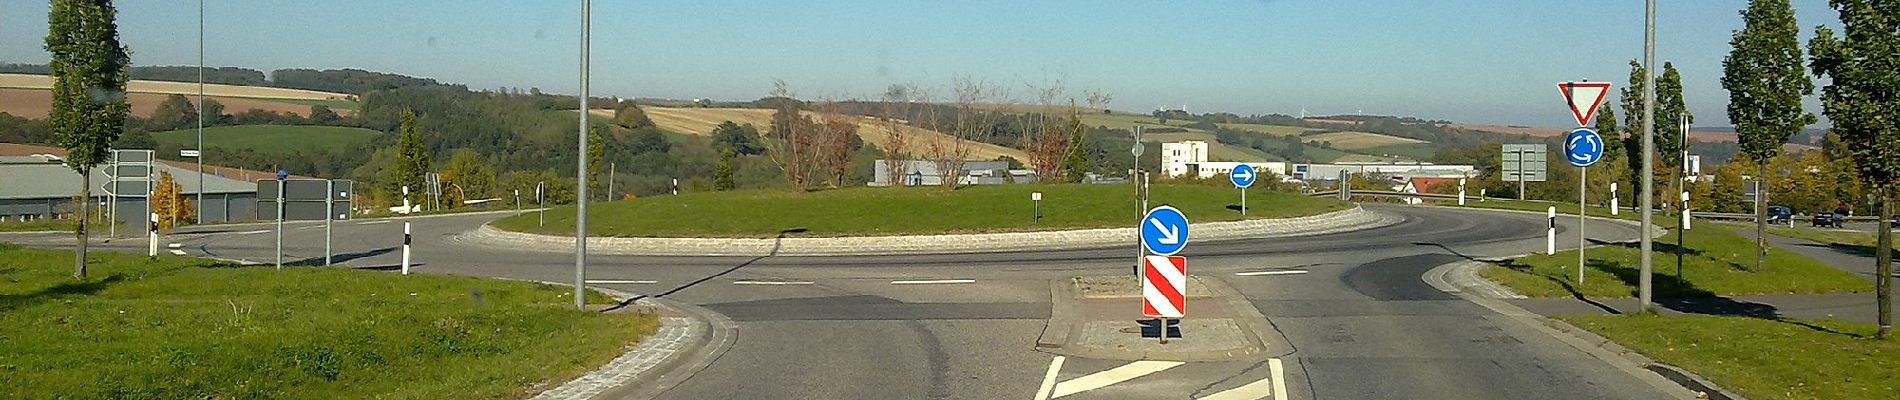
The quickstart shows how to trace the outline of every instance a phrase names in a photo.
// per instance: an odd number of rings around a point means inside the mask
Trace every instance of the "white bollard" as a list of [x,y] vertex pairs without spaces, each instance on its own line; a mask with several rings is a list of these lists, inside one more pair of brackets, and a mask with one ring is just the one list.
[[1547,255],[1554,255],[1556,251],[1556,207],[1552,206],[1547,211],[1547,215],[1549,219],[1550,223],[1547,233]]
[[1481,202],[1485,202],[1488,196],[1488,188],[1481,188],[1480,195],[1480,200]]
[[1619,214],[1619,199],[1617,195],[1617,183],[1613,182],[1609,186],[1611,199],[1610,204],[1610,212],[1613,216]]
[[148,256],[153,257],[157,256],[159,236],[158,227],[159,219],[158,214],[152,212],[148,226],[149,233],[148,238]]
[[405,220],[404,225],[401,264],[401,274],[408,275],[411,263],[411,241],[412,243],[411,224]]
[[1692,225],[1692,215],[1689,205],[1689,192],[1685,191],[1681,193],[1682,205],[1683,205],[1681,213],[1682,214],[1681,229],[1686,230],[1690,230]]
[[1459,206],[1466,206],[1466,179],[1460,177],[1459,181],[1458,202]]

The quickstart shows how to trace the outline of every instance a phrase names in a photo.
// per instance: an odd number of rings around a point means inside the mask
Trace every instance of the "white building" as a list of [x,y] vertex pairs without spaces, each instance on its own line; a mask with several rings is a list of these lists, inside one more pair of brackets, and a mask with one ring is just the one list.
[[[1208,144],[1203,141],[1180,141],[1182,142],[1163,143],[1161,153],[1161,172],[1170,177],[1178,177],[1192,173],[1196,178],[1212,178],[1226,175],[1243,162],[1208,162]],[[1277,176],[1285,176],[1289,165],[1283,162],[1244,162],[1263,174],[1269,172]]]

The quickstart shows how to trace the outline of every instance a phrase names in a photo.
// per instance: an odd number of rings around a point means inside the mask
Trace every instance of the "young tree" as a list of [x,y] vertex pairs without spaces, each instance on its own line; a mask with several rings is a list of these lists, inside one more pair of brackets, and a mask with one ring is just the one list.
[[1665,62],[1662,73],[1656,83],[1657,106],[1654,138],[1656,142],[1655,148],[1657,152],[1656,165],[1658,177],[1669,176],[1668,193],[1663,194],[1660,203],[1666,208],[1679,208],[1679,194],[1684,186],[1681,174],[1685,156],[1686,144],[1682,126],[1693,123],[1695,117],[1688,111],[1684,97],[1680,72],[1669,62]]
[[793,94],[785,82],[779,79],[775,84],[771,96],[776,99],[772,125],[766,139],[767,154],[771,159],[783,172],[792,191],[805,191],[810,189],[811,177],[817,170],[813,167],[817,152],[817,138],[821,129],[818,124],[805,116],[798,101],[790,101]]
[[974,140],[987,133],[995,121],[996,113],[980,110],[979,106],[988,102],[998,95],[998,89],[987,82],[966,77],[956,77],[953,82],[954,106],[950,130],[946,132],[951,138],[932,141],[929,146],[930,158],[937,164],[941,187],[946,191],[955,190],[963,173],[962,169],[973,149]]
[[[1619,102],[1623,112],[1624,135],[1620,141],[1623,145],[1629,172],[1626,183],[1632,193],[1631,199],[1640,199],[1641,194],[1639,190],[1642,174],[1647,172],[1642,164],[1643,152],[1643,111],[1645,95],[1642,89],[1649,76],[1642,64],[1632,58],[1630,65],[1629,84],[1620,91]],[[1655,128],[1660,131],[1661,127]]]
[[1091,167],[1086,152],[1087,146],[1084,142],[1086,129],[1080,119],[1080,111],[1071,106],[1071,114],[1066,129],[1068,134],[1065,166],[1064,181],[1071,183],[1078,183],[1083,181]]
[[1861,180],[1875,189],[1881,198],[1876,253],[1876,290],[1879,326],[1876,337],[1884,339],[1892,333],[1892,225],[1889,217],[1894,215],[1893,202],[1900,179],[1900,127],[1893,122],[1894,110],[1900,110],[1900,67],[1900,24],[1900,8],[1888,3],[1869,0],[1833,0],[1832,4],[1838,11],[1845,30],[1843,38],[1838,38],[1830,28],[1819,27],[1809,43],[1813,58],[1811,66],[1817,76],[1830,78],[1832,83],[1823,89],[1822,99],[1824,111],[1851,152]]
[[[1731,52],[1724,60],[1723,87],[1731,93],[1727,114],[1736,127],[1742,153],[1757,163],[1756,179],[1764,189],[1769,187],[1768,163],[1780,154],[1782,145],[1788,138],[1816,120],[1814,116],[1802,109],[1801,98],[1813,92],[1813,85],[1804,67],[1794,12],[1787,0],[1751,0],[1747,8],[1741,11],[1744,22],[1744,28],[1734,32],[1731,39]],[[1757,250],[1756,269],[1762,268],[1766,257],[1766,211],[1764,198],[1756,203]]]
[[431,163],[427,149],[421,134],[417,130],[415,114],[405,108],[400,115],[401,122],[399,128],[395,164],[383,170],[386,175],[382,180],[385,184],[384,189],[392,198],[401,198],[402,188],[407,187],[409,191],[409,204],[422,204],[423,194],[427,192],[424,186],[427,173],[431,172]]
[[882,97],[884,117],[882,121],[886,136],[883,143],[889,182],[884,183],[893,186],[902,186],[906,184],[904,177],[908,172],[910,154],[911,150],[910,135],[905,132],[905,124],[913,118],[914,102],[918,100],[925,100],[925,108],[934,108],[914,85],[904,84],[894,84],[889,87]]
[[[497,176],[494,168],[478,153],[472,149],[462,148],[452,152],[442,174],[446,192],[453,192],[454,197],[464,200],[487,198],[494,193],[494,186]],[[452,201],[449,206],[459,206],[461,201]]]
[[720,191],[726,191],[735,189],[735,184],[733,166],[735,155],[735,151],[731,148],[720,149],[721,156],[716,165],[714,172],[714,189]]
[[196,221],[195,208],[189,196],[184,195],[181,185],[177,183],[169,171],[161,171],[159,180],[155,185],[151,198],[153,212],[159,216],[159,223],[161,228],[169,228],[178,226],[182,223],[191,223]]
[[588,192],[593,193],[600,193],[604,199],[611,201],[612,194],[600,190],[603,180],[602,174],[610,167],[603,160],[605,153],[605,146],[604,142],[610,133],[605,126],[597,124],[589,124],[589,135],[588,151],[585,155],[588,159]]
[[47,35],[44,40],[44,49],[51,55],[47,67],[53,79],[53,95],[48,124],[60,145],[67,150],[66,164],[81,176],[79,222],[75,231],[77,239],[74,275],[75,279],[85,279],[87,274],[88,222],[92,214],[91,170],[109,158],[110,146],[119,136],[130,108],[124,100],[129,52],[119,41],[115,8],[109,0],[53,0],[49,6]]

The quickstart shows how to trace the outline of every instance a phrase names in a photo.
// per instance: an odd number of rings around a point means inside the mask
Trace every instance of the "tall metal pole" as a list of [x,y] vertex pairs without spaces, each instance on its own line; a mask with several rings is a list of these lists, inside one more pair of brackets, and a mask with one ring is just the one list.
[[587,206],[589,199],[587,191],[588,171],[589,67],[590,56],[589,52],[590,30],[591,0],[581,0],[581,46],[579,104],[579,117],[577,151],[577,200],[574,290],[574,299],[577,309],[585,309],[586,227]]
[[1656,0],[1647,0],[1645,10],[1645,31],[1643,92],[1644,96],[1642,127],[1642,157],[1640,215],[1640,257],[1639,298],[1641,312],[1651,312],[1652,288],[1653,239],[1650,234],[1653,228],[1654,176],[1654,112],[1656,107],[1654,74],[1656,5]]
[[199,0],[199,50],[198,55],[199,67],[197,119],[197,160],[197,210],[196,214],[200,222],[204,221],[206,217],[204,211],[205,205],[204,196],[206,189],[204,182],[204,128],[205,82],[204,39],[205,21],[204,12],[204,1]]
[[1674,183],[1679,187],[1680,201],[1678,211],[1680,216],[1676,246],[1676,274],[1678,279],[1682,278],[1683,262],[1683,253],[1686,249],[1685,236],[1685,231],[1689,226],[1690,219],[1688,197],[1688,188],[1686,183],[1688,156],[1687,139],[1691,126],[1687,118],[1687,114],[1683,113],[1678,116],[1681,123],[1681,133],[1679,140],[1680,150],[1678,167]]

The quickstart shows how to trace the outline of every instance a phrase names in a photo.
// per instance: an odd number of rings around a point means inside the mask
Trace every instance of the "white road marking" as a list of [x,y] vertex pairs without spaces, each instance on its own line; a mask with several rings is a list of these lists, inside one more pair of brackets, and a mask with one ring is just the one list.
[[1282,361],[1278,358],[1269,359],[1269,364],[1271,375],[1273,390],[1273,399],[1287,399],[1288,393],[1285,381],[1285,375]]
[[309,226],[297,228],[295,229],[299,231],[307,230],[320,229],[325,227],[321,225],[316,225],[318,226]]
[[740,285],[810,285],[814,283],[809,281],[753,281],[744,280],[740,281],[734,281],[733,284]]
[[1199,400],[1254,400],[1266,398],[1272,395],[1272,385],[1277,382],[1271,376],[1245,385],[1199,398]]
[[385,224],[390,222],[390,220],[374,220],[373,221],[369,221],[359,222],[355,225],[366,225]]
[[1048,400],[1051,392],[1054,388],[1059,371],[1066,358],[1063,356],[1055,356],[1042,381],[1038,391],[1033,400]]
[[586,283],[591,284],[654,284],[658,281],[648,280],[587,280]]
[[271,230],[256,230],[252,231],[248,231],[231,233],[231,235],[251,235],[269,233],[274,231]]
[[972,279],[945,279],[943,280],[902,280],[892,281],[891,284],[896,285],[910,285],[933,284],[956,284],[975,283],[976,281]]
[[182,244],[178,243],[169,243],[168,242],[167,247],[173,249],[177,249],[182,247]]
[[1162,361],[1137,361],[1116,368],[1057,383],[1050,398],[1058,398],[1104,387],[1175,367],[1185,363],[1180,362]]
[[1288,275],[1305,274],[1309,272],[1305,270],[1272,270],[1270,271],[1263,271],[1243,272],[1235,273],[1236,276],[1251,276],[1274,275]]
[[182,256],[183,256],[187,254],[187,253],[181,250],[176,249],[172,249],[168,251],[173,255]]

